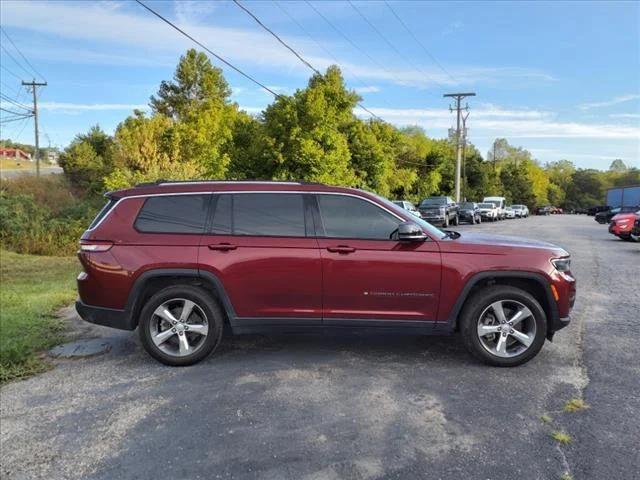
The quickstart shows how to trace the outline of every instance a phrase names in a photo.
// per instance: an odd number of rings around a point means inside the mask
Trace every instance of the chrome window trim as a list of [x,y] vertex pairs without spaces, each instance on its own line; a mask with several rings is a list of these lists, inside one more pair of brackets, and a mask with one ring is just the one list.
[[[268,190],[264,191],[253,190],[249,191],[245,190],[234,190],[232,191],[220,191],[174,192],[132,195],[120,198],[105,216],[92,228],[85,230],[88,232],[93,231],[99,227],[118,207],[120,203],[128,199],[145,198],[163,196],[202,195],[240,194],[301,194],[324,195],[337,195],[354,197],[368,202],[393,216],[402,222],[408,221],[394,212],[364,196],[350,193],[340,192],[327,192],[308,190]],[[184,186],[184,183],[179,184]]]

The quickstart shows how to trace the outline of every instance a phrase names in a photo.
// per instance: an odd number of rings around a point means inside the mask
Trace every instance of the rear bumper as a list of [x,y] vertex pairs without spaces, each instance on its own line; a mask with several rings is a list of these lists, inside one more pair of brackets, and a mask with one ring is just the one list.
[[77,299],[76,304],[76,310],[81,318],[86,321],[95,324],[123,330],[134,330],[136,327],[130,314],[125,310],[113,309],[88,305]]

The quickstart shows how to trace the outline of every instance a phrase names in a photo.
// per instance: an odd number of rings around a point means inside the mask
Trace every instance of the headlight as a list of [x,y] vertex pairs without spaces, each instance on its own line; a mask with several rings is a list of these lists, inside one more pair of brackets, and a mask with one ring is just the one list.
[[566,272],[570,270],[570,266],[571,260],[568,256],[564,258],[555,258],[550,260],[551,262],[554,266],[559,272]]

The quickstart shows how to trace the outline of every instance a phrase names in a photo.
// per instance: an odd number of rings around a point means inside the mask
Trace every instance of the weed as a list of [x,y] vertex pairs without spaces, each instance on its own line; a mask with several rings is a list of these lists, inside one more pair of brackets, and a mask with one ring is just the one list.
[[564,432],[559,431],[555,431],[551,433],[551,437],[558,442],[564,445],[569,444],[573,441],[572,440],[571,436]]
[[588,408],[590,407],[582,399],[578,398],[572,398],[565,403],[564,408],[564,412],[571,413]]

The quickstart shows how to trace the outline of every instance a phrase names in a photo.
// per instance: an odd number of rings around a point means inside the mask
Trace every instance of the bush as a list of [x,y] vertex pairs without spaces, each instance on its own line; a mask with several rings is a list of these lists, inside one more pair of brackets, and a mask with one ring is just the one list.
[[78,240],[96,214],[102,203],[99,198],[86,198],[74,193],[63,177],[20,177],[16,179],[3,181],[0,188],[0,242],[4,248],[20,253],[62,256],[76,253]]

